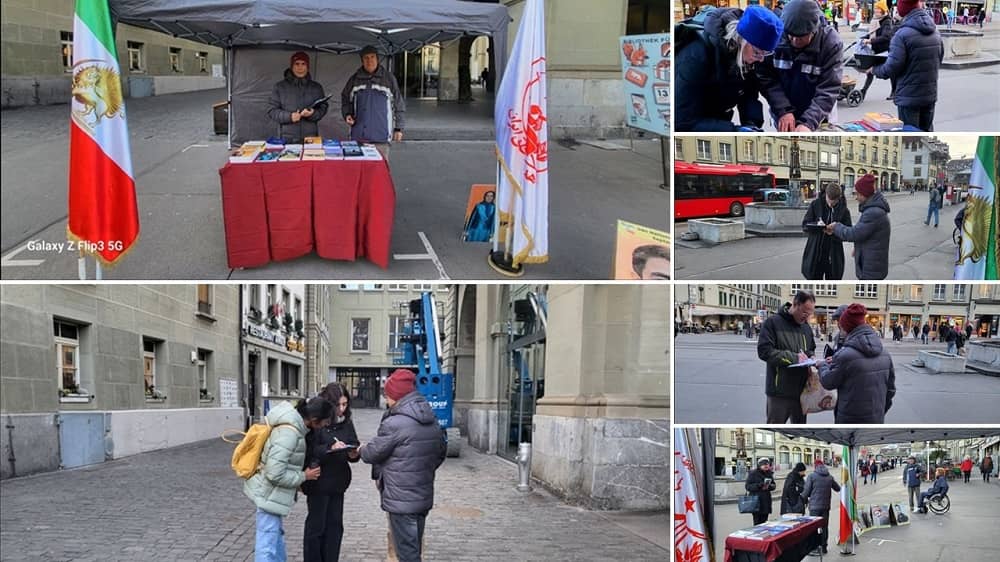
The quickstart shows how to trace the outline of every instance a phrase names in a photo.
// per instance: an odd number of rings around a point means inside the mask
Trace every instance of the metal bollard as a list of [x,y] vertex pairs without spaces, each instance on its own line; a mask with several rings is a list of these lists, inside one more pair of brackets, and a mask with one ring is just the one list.
[[531,491],[530,478],[531,452],[531,443],[519,443],[518,452],[516,460],[518,468],[519,482],[516,489],[521,492],[526,492]]

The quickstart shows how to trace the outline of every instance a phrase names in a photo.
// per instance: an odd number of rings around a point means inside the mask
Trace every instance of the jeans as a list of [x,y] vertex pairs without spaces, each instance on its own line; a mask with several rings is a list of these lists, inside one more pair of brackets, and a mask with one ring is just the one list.
[[339,493],[334,495],[313,495],[307,496],[308,513],[305,524],[303,547],[305,562],[326,562],[339,560],[343,534],[344,533],[343,520],[344,495]]
[[933,215],[935,227],[939,224],[939,208],[935,206],[931,205],[928,209],[927,219],[925,220],[925,224],[929,224],[932,215]]
[[947,347],[947,353],[952,354],[957,354],[957,346],[955,342],[948,342]]
[[933,121],[935,109],[935,105],[919,107],[911,107],[897,106],[898,118],[906,124],[919,129],[925,132],[933,132]]
[[920,490],[919,485],[915,486],[908,486],[908,493],[909,505],[912,510],[915,502],[914,498],[920,494]]
[[871,475],[871,480],[874,485],[877,481],[877,472],[872,472]]
[[923,333],[921,337],[923,345],[928,343],[928,334],[924,333]]
[[287,558],[284,533],[282,526],[282,517],[268,513],[258,508],[256,512],[255,562],[286,562]]
[[397,514],[389,513],[389,521],[396,552],[399,562],[422,562],[421,551],[426,518],[427,513],[419,514]]

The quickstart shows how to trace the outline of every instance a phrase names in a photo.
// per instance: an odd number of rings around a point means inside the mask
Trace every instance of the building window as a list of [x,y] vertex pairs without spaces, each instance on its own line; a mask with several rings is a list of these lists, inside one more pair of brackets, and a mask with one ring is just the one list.
[[853,143],[853,141],[849,141],[847,142],[845,158],[848,160],[854,160]]
[[296,396],[300,394],[300,383],[299,379],[300,371],[300,365],[283,362],[281,363],[280,386],[279,393],[286,396]]
[[181,64],[182,58],[181,48],[171,47],[169,49],[169,56],[168,54],[169,61],[172,71],[177,72],[182,72],[182,68]]
[[728,143],[720,143],[719,147],[719,151],[720,155],[719,157],[720,161],[725,162],[733,162],[732,145]]
[[893,151],[892,162],[892,167],[895,167],[894,168],[898,166],[898,153],[897,151]]
[[837,297],[837,284],[816,284],[814,295],[822,297]]
[[202,396],[206,395],[208,391],[212,368],[211,361],[211,351],[199,348],[197,351],[197,360],[196,362],[198,373],[199,388]]
[[260,285],[256,284],[252,284],[248,286],[249,297],[248,295],[248,302],[251,312],[255,311],[260,312],[262,304],[261,302]]
[[746,139],[744,142],[745,159],[750,162],[755,162],[754,153],[754,141],[751,139]]
[[389,291],[404,291],[408,290],[408,286],[404,284],[388,284],[386,286]]
[[790,466],[791,462],[790,463],[789,448],[783,445],[779,449],[779,457],[778,461],[781,467],[785,467]]
[[363,284],[361,286],[362,290],[367,291],[381,291],[383,286],[382,284]]
[[675,157],[674,155],[675,160],[683,160],[683,139],[679,138],[675,138]]
[[866,160],[867,156],[867,149],[866,145],[862,143],[860,146],[859,153],[859,160],[863,162]]
[[946,284],[935,284],[933,294],[933,300],[938,301],[944,301],[946,297]]
[[294,320],[299,322],[303,321],[302,301],[299,297],[295,297],[294,302],[294,307],[293,316]]
[[199,313],[210,316],[213,314],[213,288],[211,284],[197,284],[197,304]]
[[133,72],[143,72],[143,43],[128,41],[127,44],[127,49],[129,64],[129,70]]
[[703,160],[712,160],[712,153],[711,144],[709,140],[697,139],[697,158]]
[[81,381],[79,364],[80,354],[80,338],[81,326],[60,320],[54,320],[54,328],[57,375],[60,386],[63,392],[75,394],[80,389]]
[[914,156],[914,164],[922,164],[922,155],[918,154]]
[[922,294],[923,290],[923,285],[911,285],[911,291],[910,300],[916,302],[922,302],[923,300]]
[[370,344],[369,340],[370,326],[370,318],[351,318],[351,352],[357,352],[366,353],[370,352]]
[[388,333],[388,346],[390,351],[396,351],[401,348],[400,339],[404,332],[406,317],[402,315],[390,315],[388,321],[389,328]]
[[787,155],[787,147],[785,146],[780,146],[779,149],[779,163],[787,163],[788,160]]
[[920,167],[915,167],[913,170],[913,177],[916,178],[921,178],[923,177],[922,172],[922,168]]
[[887,149],[883,149],[882,154],[882,164],[884,165],[888,165],[888,151]]
[[966,292],[966,284],[957,284],[953,286],[953,301],[959,302],[965,300]]
[[855,297],[860,298],[877,298],[878,285],[872,284],[856,284],[855,289]]
[[904,288],[901,286],[892,286],[892,297],[894,301],[902,301],[904,298]]
[[196,52],[195,55],[199,71],[203,73],[207,73],[208,69],[208,61],[207,63],[208,56],[208,52]]
[[63,67],[65,72],[72,72],[73,64],[73,32],[62,31],[60,32],[61,46],[61,54]]
[[157,341],[147,338],[143,338],[143,374],[145,394],[151,397],[156,386],[156,353]]
[[773,155],[772,152],[772,145],[769,143],[765,143],[764,148],[764,163],[771,163]]

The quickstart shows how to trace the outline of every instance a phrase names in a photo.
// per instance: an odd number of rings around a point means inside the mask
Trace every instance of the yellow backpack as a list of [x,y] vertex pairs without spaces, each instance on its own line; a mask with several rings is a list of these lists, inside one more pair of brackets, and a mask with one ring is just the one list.
[[[231,466],[234,471],[240,478],[247,479],[254,475],[260,468],[262,452],[265,444],[273,428],[283,426],[288,426],[299,431],[293,424],[280,424],[273,426],[267,423],[252,424],[247,432],[234,432],[243,435],[232,455]],[[224,434],[222,438],[229,443],[238,443],[227,439]]]

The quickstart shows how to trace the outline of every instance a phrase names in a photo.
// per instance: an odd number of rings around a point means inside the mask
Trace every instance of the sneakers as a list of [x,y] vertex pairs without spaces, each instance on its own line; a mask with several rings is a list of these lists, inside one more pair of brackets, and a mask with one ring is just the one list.
[[913,513],[917,513],[918,511],[918,509],[914,507],[911,507],[911,512]]
[[934,226],[935,228],[939,228],[937,227],[940,225],[936,224]]

